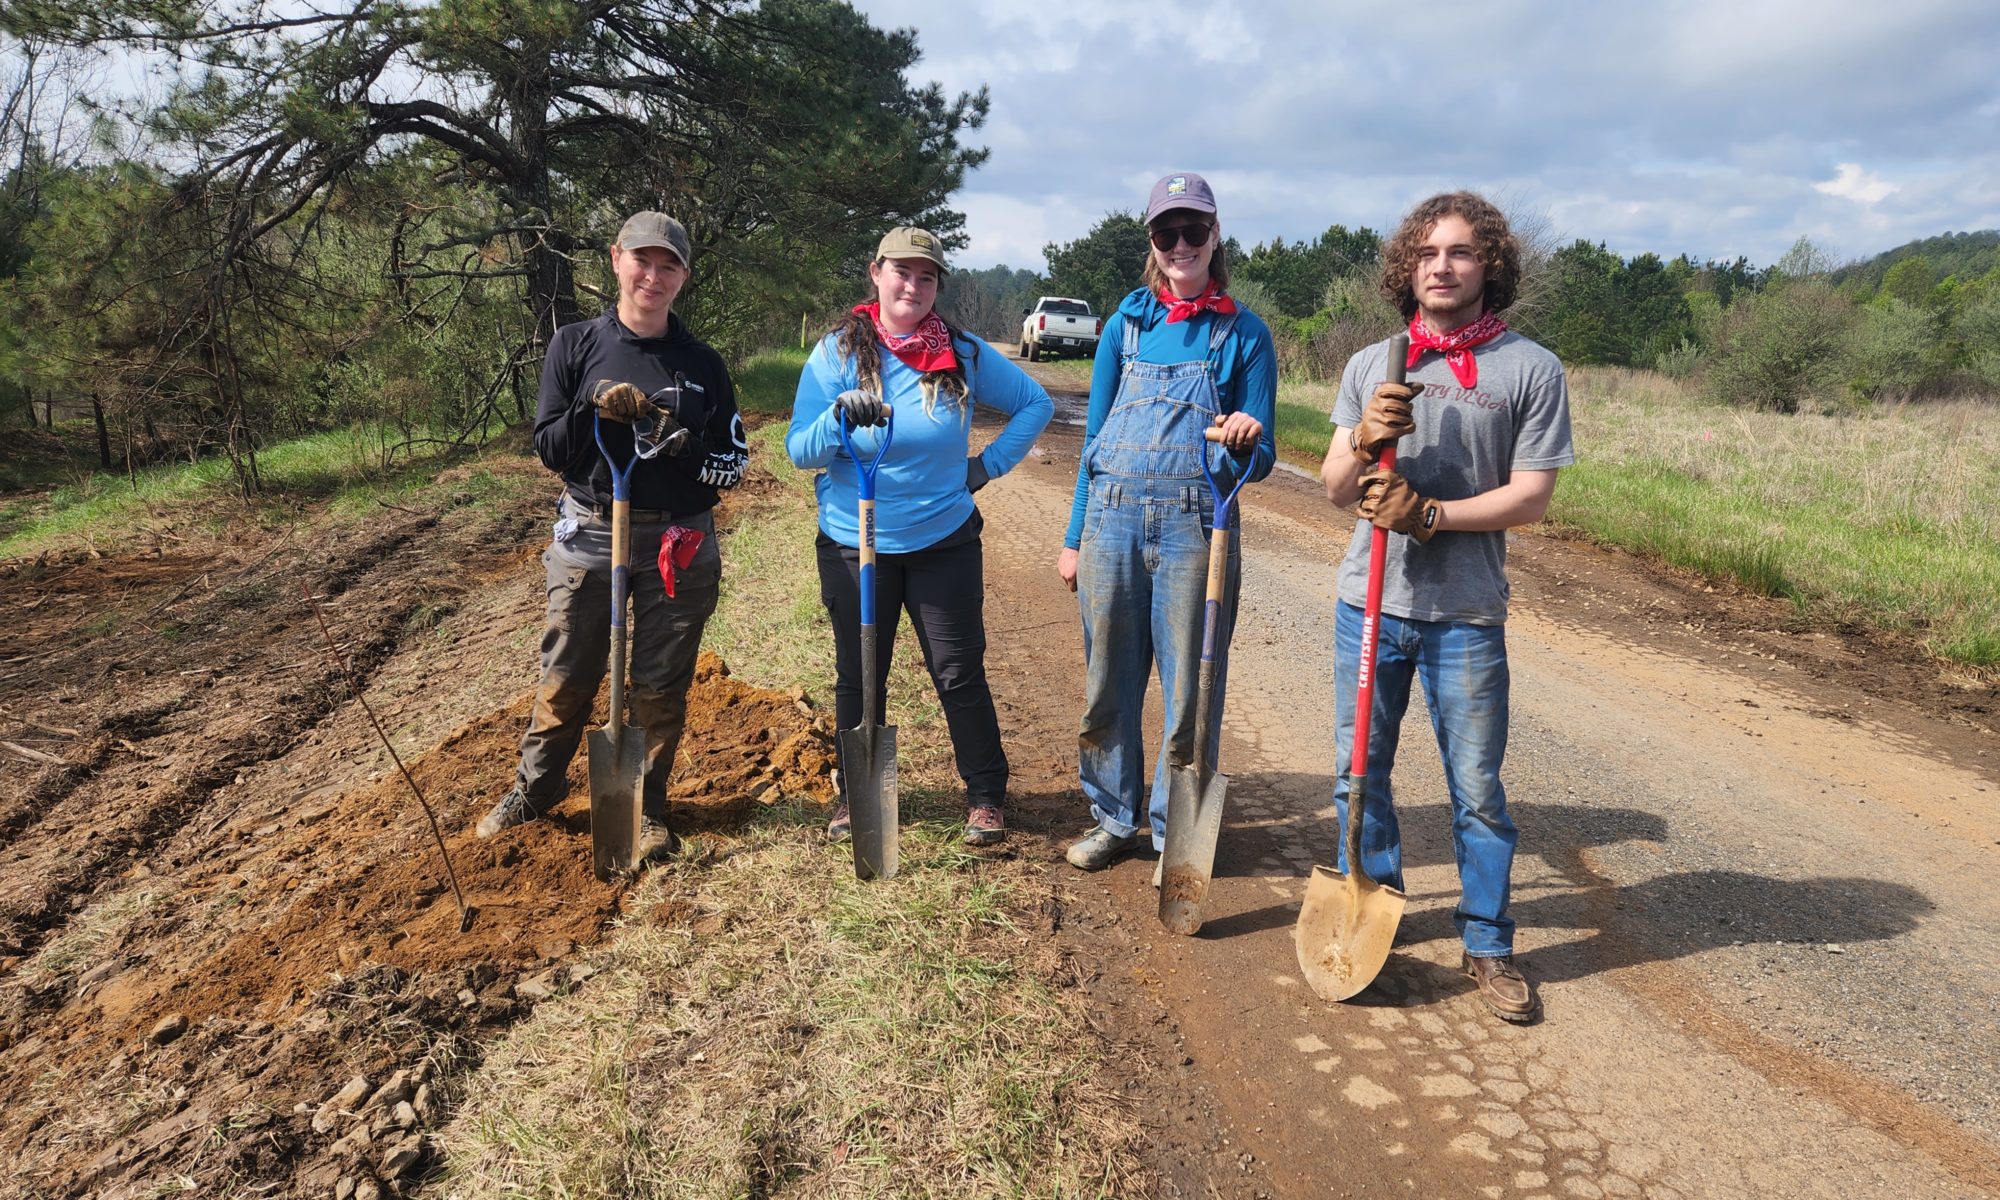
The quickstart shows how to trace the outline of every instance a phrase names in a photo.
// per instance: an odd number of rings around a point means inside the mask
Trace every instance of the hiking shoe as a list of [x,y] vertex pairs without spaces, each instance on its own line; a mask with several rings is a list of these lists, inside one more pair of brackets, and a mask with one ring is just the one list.
[[836,843],[847,840],[851,835],[851,822],[848,803],[843,799],[835,807],[828,823],[826,831],[827,841]]
[[1467,954],[1462,958],[1461,971],[1475,982],[1480,999],[1498,1016],[1510,1022],[1522,1023],[1533,1020],[1539,1008],[1538,999],[1532,985],[1517,967],[1512,956],[1478,957]]
[[506,829],[535,819],[538,815],[521,787],[517,785],[492,808],[477,824],[475,830],[476,836],[481,839],[488,839]]
[[976,804],[969,807],[966,820],[966,828],[962,840],[965,845],[981,847],[999,844],[1004,838],[1004,815],[1000,806],[992,804]]
[[1103,869],[1134,851],[1138,841],[1136,835],[1116,835],[1100,826],[1092,830],[1068,848],[1066,858],[1069,864],[1081,870],[1092,871]]
[[664,862],[675,854],[679,847],[679,840],[664,821],[647,816],[642,816],[638,841],[636,847],[636,856],[639,862]]

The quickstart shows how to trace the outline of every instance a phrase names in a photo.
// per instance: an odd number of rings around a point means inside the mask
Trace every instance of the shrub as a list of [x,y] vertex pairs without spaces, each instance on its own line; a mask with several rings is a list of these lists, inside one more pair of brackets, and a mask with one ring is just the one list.
[[1754,297],[1733,306],[1722,319],[1718,345],[1703,375],[1702,391],[1716,401],[1760,410],[1790,413],[1838,401],[1847,372],[1847,337],[1855,318],[1852,304],[1829,284],[1817,278],[1784,279]]

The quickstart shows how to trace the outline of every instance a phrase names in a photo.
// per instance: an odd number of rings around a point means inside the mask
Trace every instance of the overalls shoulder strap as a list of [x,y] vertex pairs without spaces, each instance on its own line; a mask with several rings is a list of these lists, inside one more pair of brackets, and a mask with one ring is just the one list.
[[1129,362],[1136,359],[1139,353],[1140,329],[1137,320],[1128,312],[1124,317],[1124,334],[1121,354],[1123,362]]
[[1219,370],[1219,356],[1221,348],[1231,332],[1238,316],[1237,312],[1219,314],[1214,323],[1208,349],[1208,354]]

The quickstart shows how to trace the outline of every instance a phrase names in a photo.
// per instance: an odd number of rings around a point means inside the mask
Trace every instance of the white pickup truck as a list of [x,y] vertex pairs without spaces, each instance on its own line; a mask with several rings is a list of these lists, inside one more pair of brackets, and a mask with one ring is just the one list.
[[1086,301],[1061,297],[1040,297],[1033,308],[1023,312],[1024,319],[1018,353],[1030,361],[1040,361],[1045,354],[1052,356],[1061,351],[1074,351],[1085,354],[1094,352],[1102,327],[1102,319],[1093,315]]

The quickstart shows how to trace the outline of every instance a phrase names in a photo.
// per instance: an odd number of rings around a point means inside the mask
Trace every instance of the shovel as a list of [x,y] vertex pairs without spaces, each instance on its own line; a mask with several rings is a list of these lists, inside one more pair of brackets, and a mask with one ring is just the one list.
[[[1383,968],[1408,899],[1404,893],[1373,881],[1362,866],[1361,825],[1366,796],[1366,776],[1374,673],[1388,532],[1376,526],[1371,531],[1368,583],[1359,652],[1357,690],[1343,837],[1348,871],[1344,874],[1315,865],[1295,928],[1296,954],[1305,979],[1315,993],[1331,1003],[1346,1000],[1367,987]],[[1391,339],[1388,351],[1388,381],[1405,382],[1408,336],[1400,333]],[[1396,452],[1394,445],[1382,449],[1378,465],[1383,469],[1394,468]]]
[[884,408],[881,446],[865,465],[853,447],[847,413],[840,413],[840,436],[847,453],[855,463],[858,475],[860,647],[863,703],[860,725],[838,733],[844,783],[848,799],[856,876],[864,880],[893,878],[898,868],[899,828],[896,728],[882,723],[882,698],[878,678],[878,647],[875,622],[875,473],[892,440],[892,411]]
[[646,748],[644,730],[626,723],[624,702],[627,649],[626,607],[629,588],[630,536],[630,476],[640,457],[636,452],[621,471],[602,438],[602,415],[594,418],[594,435],[612,478],[611,692],[606,726],[586,733],[591,800],[591,827],[594,870],[600,882],[633,872],[639,838]]
[[[1231,511],[1248,475],[1239,476],[1228,495],[1224,497],[1209,468],[1205,447],[1198,454],[1215,504],[1207,573],[1203,639],[1198,681],[1192,761],[1171,770],[1158,911],[1160,921],[1168,930],[1188,936],[1197,932],[1203,923],[1203,908],[1211,880],[1228,779],[1208,767],[1207,752],[1218,659],[1226,656],[1226,645],[1219,645],[1220,613],[1226,590]],[[1219,430],[1211,426],[1203,434],[1210,441],[1219,441]]]

